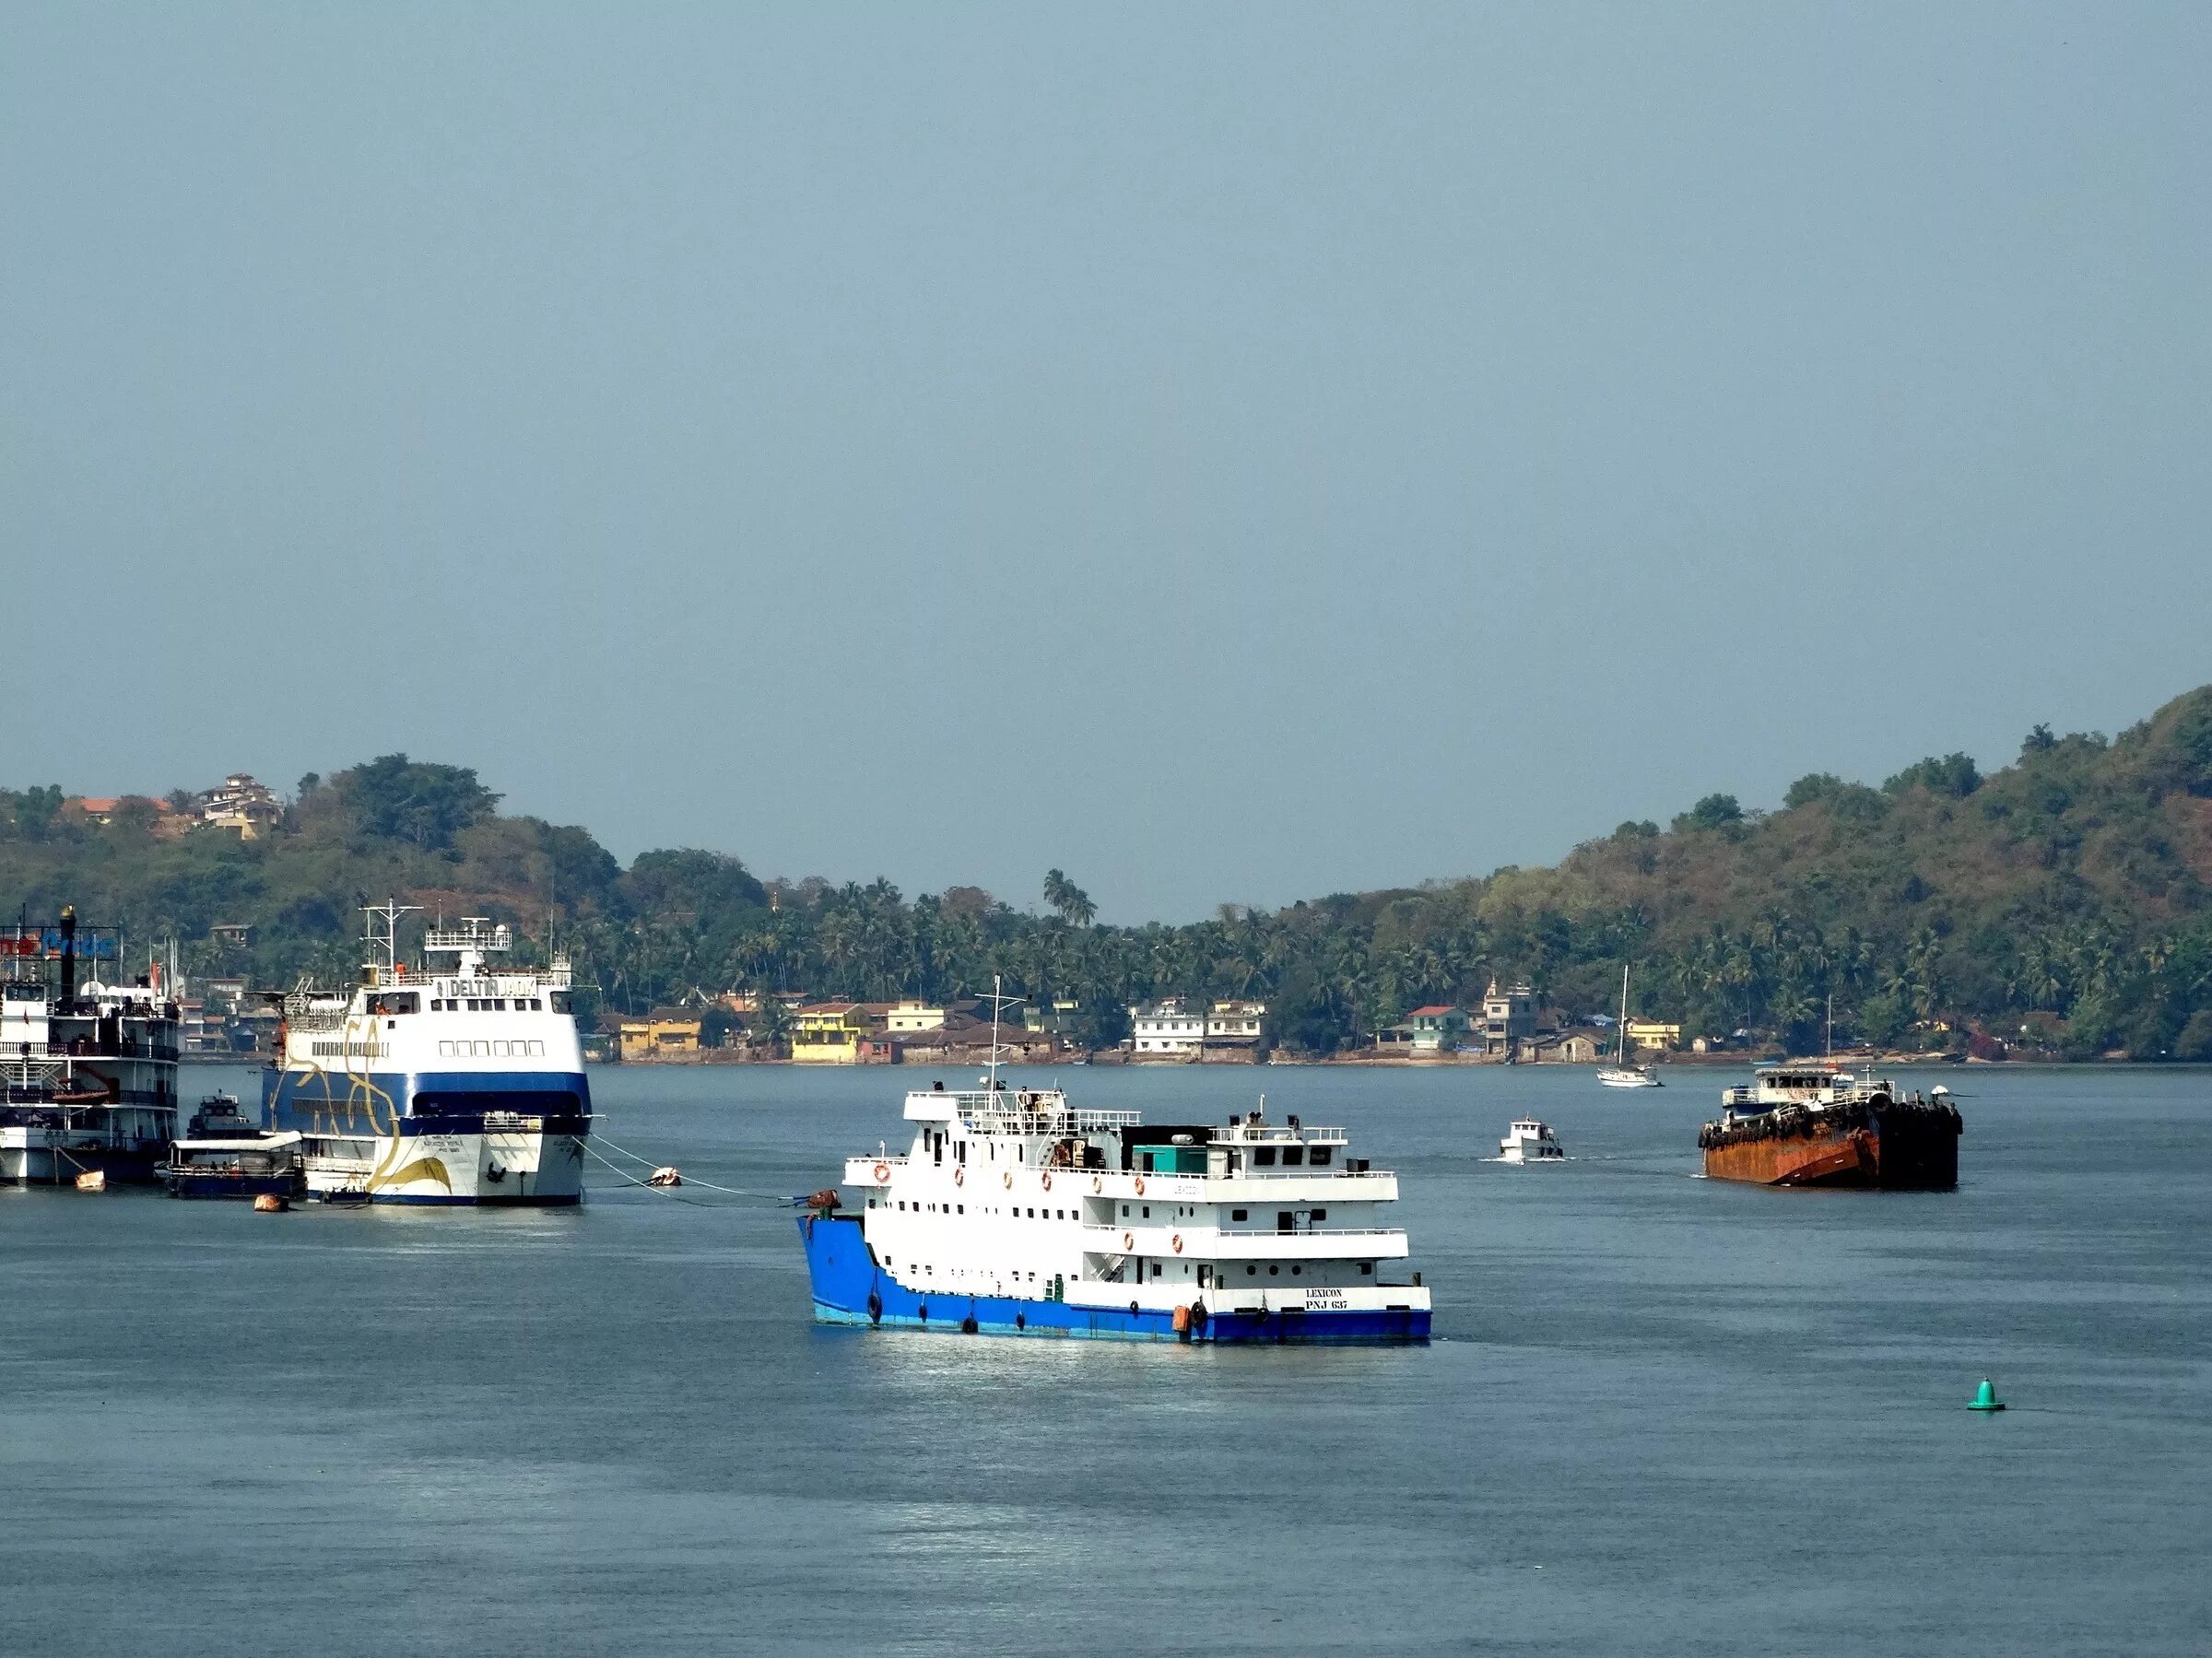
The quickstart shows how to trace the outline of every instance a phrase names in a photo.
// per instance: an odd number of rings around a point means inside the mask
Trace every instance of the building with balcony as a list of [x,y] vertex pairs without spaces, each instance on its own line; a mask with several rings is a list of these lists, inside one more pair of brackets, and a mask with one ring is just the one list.
[[1498,981],[1492,978],[1485,994],[1482,1010],[1482,1045],[1486,1055],[1512,1057],[1522,1041],[1535,1035],[1536,1024],[1533,988],[1525,980],[1515,983],[1511,989],[1501,991]]

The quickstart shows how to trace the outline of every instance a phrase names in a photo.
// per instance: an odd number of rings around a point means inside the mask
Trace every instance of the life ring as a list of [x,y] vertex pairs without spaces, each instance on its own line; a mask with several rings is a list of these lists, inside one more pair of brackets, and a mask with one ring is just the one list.
[[1053,1183],[1052,1178],[1048,1170],[1041,1175],[1041,1183],[1043,1190],[1049,1191]]
[[964,1167],[957,1167],[954,1177],[956,1187],[964,1186]]
[[1134,1189],[1135,1194],[1141,1197],[1146,1192],[1146,1182],[1142,1177],[1138,1176],[1135,1182]]
[[1094,1195],[1102,1192],[1102,1177],[1094,1176],[1092,1185]]
[[1134,1247],[1134,1239],[1133,1232],[1124,1231],[1123,1242],[1124,1252],[1132,1251]]
[[1002,1176],[1002,1183],[1005,1188],[1010,1190],[1013,1184],[1013,1179],[1011,1171],[1006,1171]]
[[873,1177],[876,1183],[880,1184],[887,1183],[889,1172],[888,1165],[879,1161],[874,1165]]
[[1178,1254],[1182,1253],[1184,1248],[1183,1241],[1179,1233],[1171,1237],[1171,1247],[1174,1252]]

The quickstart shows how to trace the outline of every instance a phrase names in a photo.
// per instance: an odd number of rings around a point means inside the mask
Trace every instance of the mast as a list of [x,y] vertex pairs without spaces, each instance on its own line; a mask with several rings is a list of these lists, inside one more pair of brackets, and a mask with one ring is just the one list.
[[1625,1037],[1630,966],[1624,962],[1623,982],[1619,1019],[1617,1030],[1617,1065],[1626,1069],[1625,1046]]

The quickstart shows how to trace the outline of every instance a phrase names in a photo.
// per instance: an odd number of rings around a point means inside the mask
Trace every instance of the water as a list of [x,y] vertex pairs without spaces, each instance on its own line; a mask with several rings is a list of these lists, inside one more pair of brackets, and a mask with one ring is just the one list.
[[[1948,1194],[1779,1193],[1698,1181],[1694,1132],[1726,1076],[1679,1070],[1664,1092],[1605,1093],[1587,1070],[1095,1069],[1066,1074],[1086,1104],[1226,1118],[1265,1086],[1270,1110],[1350,1127],[1357,1153],[1405,1174],[1405,1212],[1443,1337],[1424,1350],[1214,1350],[817,1329],[790,1212],[689,1187],[688,1204],[611,1183],[574,1213],[301,1210],[281,1217],[142,1194],[1,1194],[0,1644],[20,1652],[653,1653],[750,1651],[968,1652],[2204,1652],[2212,1642],[2204,1541],[2212,1528],[2212,1376],[2205,1195],[2212,1170],[2212,1074],[2184,1070],[1947,1071],[1967,1098],[1962,1190]],[[809,1191],[899,1129],[897,1092],[930,1072],[596,1071],[604,1135],[711,1182],[779,1195]],[[1507,1121],[1526,1111],[1553,1123],[1574,1162],[1535,1170],[1489,1162]],[[1987,1419],[1963,1408],[1986,1372],[2013,1407]]]

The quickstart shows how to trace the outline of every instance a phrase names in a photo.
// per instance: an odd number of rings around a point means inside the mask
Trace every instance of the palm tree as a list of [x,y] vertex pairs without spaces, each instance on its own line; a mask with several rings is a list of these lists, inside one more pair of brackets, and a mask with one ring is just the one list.
[[1047,871],[1043,885],[1044,901],[1070,924],[1080,927],[1088,925],[1097,915],[1097,907],[1084,891],[1068,879],[1061,870],[1054,868]]

